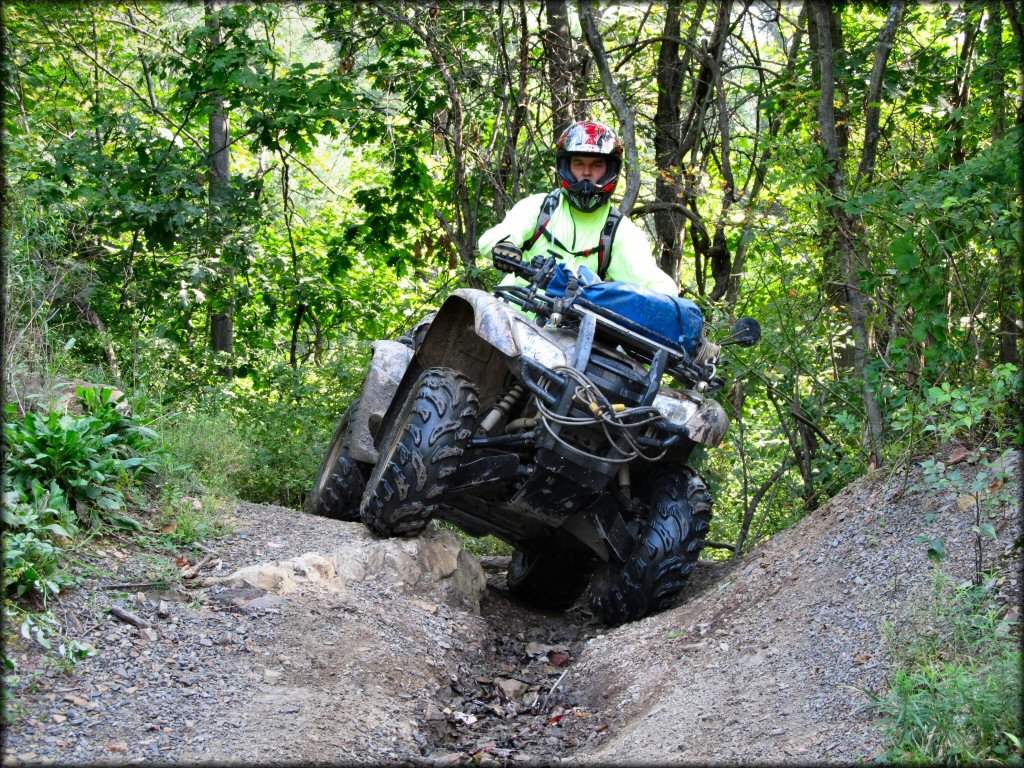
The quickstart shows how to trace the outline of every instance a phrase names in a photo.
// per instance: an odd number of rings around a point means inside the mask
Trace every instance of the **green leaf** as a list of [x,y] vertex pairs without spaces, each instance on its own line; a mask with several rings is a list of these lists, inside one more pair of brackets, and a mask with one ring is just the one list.
[[943,540],[941,539],[933,539],[930,544],[928,551],[928,556],[931,561],[937,564],[942,562],[946,558],[946,553]]
[[920,263],[920,257],[917,253],[913,233],[909,232],[903,235],[892,242],[891,249],[895,265],[899,270],[905,273],[914,270]]

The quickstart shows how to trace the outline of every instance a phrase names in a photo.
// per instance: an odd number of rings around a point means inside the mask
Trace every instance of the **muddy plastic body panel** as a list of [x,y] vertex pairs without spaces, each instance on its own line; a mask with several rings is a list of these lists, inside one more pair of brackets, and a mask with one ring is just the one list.
[[358,406],[352,417],[352,437],[349,452],[354,459],[372,464],[376,463],[378,456],[371,431],[379,423],[390,406],[398,386],[414,354],[412,348],[401,342],[383,340],[374,342],[371,362]]

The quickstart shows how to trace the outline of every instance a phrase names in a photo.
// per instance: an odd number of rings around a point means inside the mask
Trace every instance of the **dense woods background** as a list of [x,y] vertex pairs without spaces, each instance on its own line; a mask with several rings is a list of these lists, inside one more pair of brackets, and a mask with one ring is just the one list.
[[370,340],[398,335],[458,285],[490,286],[497,275],[475,252],[475,239],[522,196],[553,187],[553,140],[570,120],[592,116],[619,127],[629,149],[619,205],[646,228],[662,266],[704,310],[712,339],[738,315],[753,315],[765,326],[761,345],[730,357],[724,402],[734,422],[729,444],[701,459],[717,496],[714,538],[738,552],[801,516],[869,467],[898,466],[949,441],[1005,446],[1019,423],[1012,396],[1019,381],[1023,8],[1017,0],[957,4],[734,2],[608,3],[564,0],[426,3],[207,3],[5,3],[3,8],[5,325],[3,370],[8,419],[20,419],[57,375],[116,385],[182,459],[245,498],[299,505],[339,412],[359,389]]
[[[1000,585],[1020,575],[981,571],[987,546],[1018,559],[1022,541],[1000,542],[996,512],[1013,501],[995,458],[1020,442],[1024,5],[1018,0],[950,4],[674,0],[646,3],[575,1],[205,3],[5,2],[0,9],[2,62],[3,486],[3,639],[20,637],[65,672],[96,649],[51,607],[100,560],[83,555],[92,540],[140,548],[154,584],[180,584],[189,546],[223,533],[220,513],[243,499],[300,507],[340,413],[358,392],[373,339],[396,337],[459,286],[490,287],[498,275],[475,251],[476,239],[521,197],[554,187],[553,139],[575,118],[598,118],[618,127],[628,149],[617,204],[646,229],[661,265],[703,309],[712,341],[745,314],[763,323],[763,342],[727,356],[722,401],[733,422],[726,445],[697,458],[716,498],[710,557],[740,556],[869,471],[909,474],[911,463],[973,523],[973,583],[937,585],[927,638],[891,638],[891,697],[873,700],[890,722],[888,758],[1020,764],[1019,621],[997,601]],[[4,652],[1,703],[6,723],[19,716],[10,702],[35,679]],[[115,409],[109,391],[84,389],[77,417],[53,396],[82,382],[116,386],[126,397]],[[936,562],[947,553],[934,513],[922,510],[919,543]],[[472,552],[501,551],[495,540],[465,540]]]

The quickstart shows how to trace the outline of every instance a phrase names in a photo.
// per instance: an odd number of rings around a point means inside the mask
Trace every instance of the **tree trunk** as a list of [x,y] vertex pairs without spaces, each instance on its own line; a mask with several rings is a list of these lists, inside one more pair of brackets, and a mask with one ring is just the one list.
[[[655,196],[658,202],[673,204],[678,202],[681,188],[680,169],[674,162],[680,139],[680,102],[685,69],[679,55],[680,19],[681,0],[670,0],[665,9],[666,16],[656,71],[657,92],[658,96],[654,125],[654,146],[657,169]],[[657,259],[662,270],[675,278],[678,285],[685,235],[685,219],[679,211],[667,206],[653,214],[657,243]]]
[[[696,155],[696,148],[705,131],[705,121],[708,109],[715,94],[715,76],[721,63],[729,28],[732,4],[725,2],[718,4],[714,26],[709,42],[703,42],[694,55],[702,61],[694,84],[687,115],[680,128],[680,138],[673,164],[682,164],[685,156],[692,151]],[[690,230],[694,261],[695,278],[699,295],[705,295],[705,283],[704,266],[710,261],[714,238],[708,234],[697,205],[697,194],[694,188],[693,177],[687,175],[683,193],[684,201],[693,214],[690,218]],[[694,21],[695,28],[701,22],[698,16]]]
[[837,122],[843,115],[835,110],[835,72],[831,30],[833,23],[830,4],[820,0],[811,0],[808,15],[814,19],[814,40],[816,44],[821,93],[818,111],[820,138],[827,165],[825,183],[834,204],[829,206],[832,235],[826,252],[836,253],[845,303],[853,337],[853,366],[856,377],[860,380],[866,414],[865,451],[872,467],[881,467],[882,423],[881,412],[868,375],[867,360],[870,353],[867,326],[867,301],[859,286],[859,272],[868,266],[863,254],[866,247],[862,219],[847,212],[843,205],[848,199],[843,157],[840,150]]
[[[1019,364],[1020,359],[1018,346],[1019,332],[1017,320],[1022,292],[1019,283],[1014,274],[1014,261],[999,248],[996,255],[1000,276],[998,292],[999,316],[999,360],[1003,363]],[[988,0],[988,25],[986,31],[988,47],[988,78],[993,115],[992,137],[995,142],[1004,138],[1006,130],[1006,84],[1002,60],[1002,37],[1003,31],[1001,3],[997,0]]]
[[554,142],[571,124],[581,117],[577,115],[574,71],[575,67],[572,42],[569,26],[566,0],[546,0],[545,6],[548,25],[542,34],[542,38],[547,66]]
[[731,167],[730,132],[727,103],[722,80],[721,67],[716,63],[714,70],[715,88],[717,97],[720,141],[721,142],[720,165],[724,187],[720,212],[717,220],[710,250],[708,255],[710,262],[714,284],[708,298],[714,303],[725,297],[728,289],[732,266],[731,257],[725,235],[725,227],[728,214],[735,199],[735,183]]
[[874,172],[880,135],[880,121],[883,78],[894,44],[897,29],[905,9],[905,1],[899,0],[892,4],[886,23],[879,37],[875,52],[875,57],[866,97],[866,114],[864,144],[861,161],[858,169],[855,189],[863,182],[870,182]]
[[[233,285],[234,271],[225,257],[223,220],[230,195],[230,130],[229,119],[222,94],[215,92],[210,96],[212,109],[209,119],[209,189],[208,193],[209,215],[209,255],[212,261],[214,254],[219,251],[226,284],[211,317],[211,346],[215,352],[233,355]],[[216,14],[221,6],[217,0],[204,0],[205,22],[211,33],[211,49],[215,50],[223,45],[223,35]],[[222,366],[218,371],[227,379],[232,375],[229,366]]]
[[752,522],[758,508],[766,493],[775,486],[790,467],[790,457],[786,456],[779,467],[757,489],[744,510],[739,533],[736,541],[733,547],[734,557],[741,557],[743,553],[743,548],[746,542]]
[[[753,203],[759,196],[764,187],[768,172],[768,165],[771,158],[771,146],[779,131],[782,124],[782,113],[780,109],[774,115],[768,114],[767,141],[758,143],[764,145],[763,155],[754,172],[753,186],[745,203],[747,211],[742,232],[734,256],[725,302],[730,311],[736,306],[739,296],[742,278],[745,268],[746,252],[754,238],[753,227],[753,219],[750,214]],[[779,82],[786,82],[792,77],[801,47],[806,19],[806,8],[802,7],[797,18],[795,31],[789,46],[785,71]]]
[[579,0],[578,14],[584,36],[600,74],[605,93],[617,116],[621,135],[625,150],[626,184],[620,207],[623,214],[629,216],[639,193],[640,176],[638,155],[635,137],[635,117],[633,109],[629,106],[615,81],[608,63],[604,47],[593,12],[593,0]]

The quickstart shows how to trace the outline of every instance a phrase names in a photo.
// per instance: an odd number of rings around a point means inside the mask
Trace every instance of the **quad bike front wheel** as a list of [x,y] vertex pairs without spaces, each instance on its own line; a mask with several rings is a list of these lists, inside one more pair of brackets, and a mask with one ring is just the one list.
[[355,460],[348,454],[351,438],[350,422],[358,404],[357,398],[350,405],[341,418],[322,461],[314,484],[305,505],[308,512],[320,516],[345,521],[360,521],[359,506],[371,468],[369,464]]
[[704,546],[711,519],[711,499],[705,483],[697,474],[686,468],[675,468],[657,474],[641,487],[641,497],[649,507],[648,518],[632,552],[622,565],[604,564],[596,572],[591,584],[591,608],[597,618],[609,625],[618,625],[670,607],[682,589]]
[[506,581],[509,592],[517,599],[534,606],[561,612],[571,607],[584,592],[590,581],[593,570],[593,559],[589,554],[549,545],[516,546],[508,568]]
[[360,508],[360,519],[374,532],[383,536],[414,536],[421,532],[437,508],[441,494],[446,490],[448,478],[455,472],[471,436],[479,407],[477,387],[464,375],[450,368],[430,368],[422,374],[381,444],[379,458],[367,483]]

